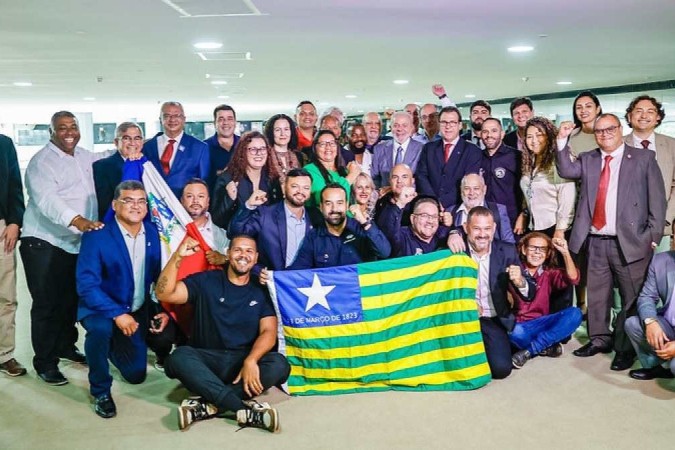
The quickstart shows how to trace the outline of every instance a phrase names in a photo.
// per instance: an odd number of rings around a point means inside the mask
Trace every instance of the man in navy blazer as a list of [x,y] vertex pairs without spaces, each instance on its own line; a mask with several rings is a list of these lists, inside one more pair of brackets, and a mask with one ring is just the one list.
[[[116,216],[100,230],[84,234],[77,263],[78,319],[86,330],[85,352],[89,366],[90,391],[95,400],[95,412],[104,419],[116,415],[116,406],[110,394],[112,382],[108,359],[119,369],[123,377],[132,384],[142,383],[146,377],[147,355],[148,345],[158,353],[162,352],[166,356],[171,350],[171,341],[166,342],[160,335],[170,320],[150,298],[150,286],[157,277],[161,268],[160,246],[158,232],[149,221],[143,221],[147,214],[147,201],[143,185],[137,181],[126,181],[119,184],[114,194],[113,207]],[[154,323],[149,330],[152,317]]]
[[648,274],[637,301],[638,316],[628,318],[625,325],[627,334],[635,350],[642,365],[641,369],[630,370],[629,377],[640,380],[650,380],[656,378],[675,378],[675,300],[673,296],[675,289],[675,251],[669,251],[654,255],[649,268]]
[[374,153],[371,168],[371,175],[377,188],[389,186],[389,179],[390,173],[393,167],[398,164],[407,164],[414,173],[417,167],[423,147],[423,144],[411,138],[414,131],[413,120],[409,113],[403,111],[393,113],[392,120],[392,131],[393,139],[378,143],[374,148]]
[[418,193],[429,195],[437,197],[444,208],[461,202],[460,191],[460,182],[467,173],[479,173],[482,157],[481,149],[473,144],[460,138],[459,133],[462,119],[460,111],[456,107],[448,106],[441,110],[439,118],[442,139],[425,144],[415,173],[416,183]]
[[259,251],[258,263],[254,267],[252,271],[257,276],[264,267],[273,270],[283,270],[293,262],[304,237],[313,227],[319,225],[322,220],[321,214],[313,208],[305,208],[305,203],[310,195],[312,178],[310,174],[304,169],[297,168],[289,170],[284,185],[285,201],[263,206],[265,196],[259,191],[254,193],[237,212],[230,224],[228,232],[230,239],[242,234],[250,236],[256,240]]
[[103,221],[111,205],[116,187],[122,180],[124,162],[130,157],[134,157],[140,154],[143,146],[143,133],[140,127],[135,122],[123,122],[117,126],[114,142],[118,151],[109,157],[94,162],[93,166],[93,170],[95,189],[98,206],[98,220]]
[[180,198],[183,186],[192,178],[209,179],[210,162],[209,149],[207,144],[191,136],[184,133],[185,117],[182,105],[177,102],[165,102],[161,108],[161,120],[164,131],[146,142],[143,147],[143,153],[163,177],[177,198]]
[[481,329],[487,358],[493,378],[498,379],[507,377],[512,371],[511,348],[507,333],[513,330],[515,323],[515,317],[511,311],[511,307],[506,295],[509,283],[513,284],[527,301],[532,301],[536,292],[536,284],[532,278],[523,273],[515,245],[494,240],[495,226],[494,218],[490,209],[480,206],[470,209],[464,228],[467,238],[467,253],[478,265],[478,283],[476,294]]

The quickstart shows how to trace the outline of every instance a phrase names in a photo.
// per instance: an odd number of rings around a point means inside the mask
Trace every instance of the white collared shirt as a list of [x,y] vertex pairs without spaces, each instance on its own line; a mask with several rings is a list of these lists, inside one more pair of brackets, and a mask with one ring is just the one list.
[[[653,131],[648,138],[645,140],[649,140],[649,144],[648,149],[651,150],[656,154],[655,134]],[[638,136],[633,133],[632,136],[633,140],[633,144],[632,146],[639,149],[643,149],[642,142],[644,139],[639,138]]]
[[123,237],[129,256],[132,266],[134,285],[133,299],[132,304],[131,311],[134,312],[141,308],[145,300],[145,275],[146,237],[144,225],[141,222],[141,227],[136,236],[132,236],[123,226],[116,217],[115,220]]
[[225,230],[213,224],[210,213],[206,213],[207,220],[202,226],[198,226],[198,229],[206,242],[212,249],[224,254],[229,246],[229,241]]
[[179,151],[180,143],[184,134],[183,130],[176,138],[172,138],[168,137],[165,133],[160,135],[157,139],[158,147],[158,154],[160,160],[165,151],[170,139],[175,139],[173,153],[170,160],[169,167],[171,168],[175,159],[177,152]]
[[391,141],[393,142],[392,167],[396,164],[396,159],[397,151],[399,147],[402,148],[401,159],[402,163],[405,159],[405,155],[407,151],[408,146],[412,138],[408,137],[403,143],[398,143],[395,139],[395,138]]
[[[618,185],[620,168],[625,147],[622,143],[617,149],[610,154],[600,150],[601,156],[601,173],[604,168],[606,155],[612,156],[610,163],[610,176],[605,205],[605,211],[606,223],[604,227],[598,230],[591,225],[591,233],[603,235],[616,236],[616,227],[618,196]],[[596,206],[592,204],[592,209]]]
[[478,285],[476,291],[476,300],[482,309],[480,312],[480,317],[496,317],[496,313],[492,299],[491,294],[489,281],[490,277],[490,262],[491,248],[485,255],[479,256],[469,244],[470,255],[478,265]]
[[81,232],[69,224],[78,215],[93,221],[97,216],[98,208],[94,185],[92,164],[96,161],[111,155],[118,150],[93,153],[80,147],[76,147],[72,156],[68,154],[50,142],[31,158],[25,173],[25,181],[28,197],[22,232],[23,237],[29,236],[41,239],[71,254],[79,253]]

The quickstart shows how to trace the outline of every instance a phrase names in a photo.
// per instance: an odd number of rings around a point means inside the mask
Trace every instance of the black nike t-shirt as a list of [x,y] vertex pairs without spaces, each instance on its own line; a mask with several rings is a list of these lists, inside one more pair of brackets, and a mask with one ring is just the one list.
[[259,323],[261,318],[276,315],[272,303],[266,290],[259,285],[251,283],[244,286],[237,286],[230,282],[225,271],[221,270],[214,270],[191,275],[183,280],[188,290],[188,302],[194,306],[195,310],[193,326],[193,334],[190,340],[190,345],[199,348],[225,350],[249,350],[253,345],[259,334]]

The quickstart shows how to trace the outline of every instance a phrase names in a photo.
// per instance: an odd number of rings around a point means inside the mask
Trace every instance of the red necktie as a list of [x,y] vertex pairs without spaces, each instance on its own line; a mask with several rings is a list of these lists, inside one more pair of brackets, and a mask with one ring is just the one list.
[[444,145],[444,160],[446,164],[448,160],[451,152],[452,147],[452,143],[448,143]]
[[598,230],[602,229],[606,224],[606,213],[605,211],[606,199],[610,178],[610,162],[613,156],[607,155],[605,158],[605,163],[601,173],[600,178],[594,210],[592,224],[595,229]]
[[164,152],[160,160],[161,166],[165,175],[168,175],[170,170],[170,162],[173,154],[174,148],[174,143],[177,142],[173,139],[170,139],[168,144],[165,148]]
[[642,139],[641,144],[644,149],[648,149],[649,147],[650,141],[648,140],[643,140]]

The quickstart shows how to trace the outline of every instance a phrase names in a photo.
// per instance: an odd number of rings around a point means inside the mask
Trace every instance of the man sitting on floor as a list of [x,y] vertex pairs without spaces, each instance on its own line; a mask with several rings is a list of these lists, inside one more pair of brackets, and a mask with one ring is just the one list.
[[194,330],[189,343],[176,349],[166,360],[165,369],[168,377],[178,379],[188,390],[202,397],[185,399],[178,410],[179,426],[184,431],[192,422],[213,417],[220,411],[236,412],[237,421],[241,427],[258,427],[273,432],[279,431],[279,413],[268,404],[249,400],[271,387],[285,382],[290,373],[290,367],[283,355],[273,351],[277,342],[277,319],[269,295],[259,284],[250,282],[250,273],[258,258],[256,243],[252,237],[242,235],[233,237],[227,252],[228,262],[224,269],[199,273],[177,282],[178,269],[183,258],[199,251],[198,242],[188,237],[174,253],[160,275],[156,290],[157,298],[163,302],[179,304],[190,303],[195,307]]

